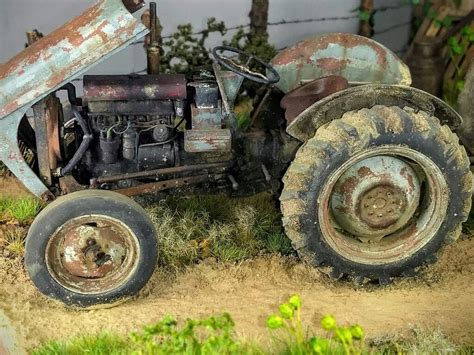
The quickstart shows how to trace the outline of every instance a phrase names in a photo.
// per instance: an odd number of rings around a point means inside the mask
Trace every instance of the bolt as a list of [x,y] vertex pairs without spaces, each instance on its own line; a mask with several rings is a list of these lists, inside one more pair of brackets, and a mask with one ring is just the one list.
[[92,246],[96,244],[96,241],[93,239],[88,239],[87,241],[87,245],[90,246]]

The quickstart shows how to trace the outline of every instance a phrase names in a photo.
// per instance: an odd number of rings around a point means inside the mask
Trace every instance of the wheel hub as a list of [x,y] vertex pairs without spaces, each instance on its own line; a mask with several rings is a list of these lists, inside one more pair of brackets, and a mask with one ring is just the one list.
[[63,247],[64,252],[62,258],[62,263],[67,271],[72,275],[85,278],[100,278],[105,276],[109,273],[116,267],[120,265],[124,256],[124,248],[114,236],[113,230],[109,227],[101,227],[86,225],[82,225],[68,231],[65,236]]
[[405,225],[412,217],[418,206],[420,197],[420,182],[413,168],[403,160],[389,156],[375,156],[361,161],[348,168],[336,182],[331,199],[331,207],[335,222],[347,232],[364,241],[378,240],[389,234],[393,233]]
[[407,202],[404,192],[394,186],[384,185],[382,186],[377,186],[362,194],[360,198],[359,208],[361,220],[371,227],[374,228],[385,228],[395,223],[403,216],[407,209]]

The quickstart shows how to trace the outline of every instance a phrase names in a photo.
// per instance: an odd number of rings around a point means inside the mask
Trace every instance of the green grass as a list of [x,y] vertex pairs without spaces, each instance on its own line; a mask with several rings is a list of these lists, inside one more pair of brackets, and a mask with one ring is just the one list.
[[146,208],[156,228],[160,245],[161,264],[175,268],[181,268],[206,258],[211,257],[224,262],[234,262],[253,257],[262,253],[278,253],[286,255],[292,252],[290,241],[283,233],[280,214],[273,196],[267,193],[263,193],[252,197],[230,199],[226,196],[216,195],[176,197],[170,197],[157,203],[150,204]]
[[33,198],[2,198],[0,201],[0,215],[2,220],[12,220],[17,222],[22,225],[26,225],[31,223],[42,207],[42,203],[39,199]]
[[33,352],[36,355],[75,355],[90,354],[94,355],[111,354],[126,354],[132,352],[128,344],[129,344],[126,338],[105,333],[95,336],[90,335],[88,336],[81,336],[73,338],[67,341],[53,341],[46,344]]

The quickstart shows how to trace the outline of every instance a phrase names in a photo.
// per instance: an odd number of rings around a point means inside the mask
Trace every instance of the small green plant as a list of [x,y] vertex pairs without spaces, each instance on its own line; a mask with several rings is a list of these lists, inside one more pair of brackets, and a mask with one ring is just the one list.
[[278,330],[283,331],[283,335],[286,339],[284,353],[293,355],[308,354],[362,354],[364,351],[364,333],[362,328],[358,325],[354,325],[347,327],[339,327],[334,317],[330,315],[324,316],[321,320],[321,326],[327,333],[328,337],[308,337],[302,323],[301,316],[301,300],[298,295],[294,295],[289,298],[288,302],[284,303],[279,306],[279,314],[271,315],[267,320],[267,327],[272,331]]
[[156,324],[152,326],[145,327],[142,333],[136,333],[131,335],[131,339],[133,343],[134,354],[203,354],[244,354],[261,352],[254,348],[244,345],[235,339],[234,332],[234,323],[229,314],[225,313],[219,316],[212,316],[208,318],[200,320],[194,320],[188,319],[181,328],[175,318],[168,316]]
[[12,226],[4,232],[4,239],[3,243],[5,244],[5,248],[9,251],[16,256],[20,256],[20,257],[24,255],[25,244],[25,240],[26,234],[23,228],[22,228]]
[[0,216],[2,220],[7,220],[19,223],[21,225],[26,225],[32,222],[32,221],[41,209],[42,207],[42,203],[40,200],[33,198],[4,198],[0,200]]
[[455,72],[453,80],[444,84],[444,93],[443,97],[451,106],[456,107],[458,97],[464,88],[466,71],[461,68],[458,64],[459,63],[458,59],[463,58],[467,53],[474,40],[474,29],[470,26],[465,26],[461,31],[459,38],[454,36],[448,39],[448,49],[450,58],[455,65]]

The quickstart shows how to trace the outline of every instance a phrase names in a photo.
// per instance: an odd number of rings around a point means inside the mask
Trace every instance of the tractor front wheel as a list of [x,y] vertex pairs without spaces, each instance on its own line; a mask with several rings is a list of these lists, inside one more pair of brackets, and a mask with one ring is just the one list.
[[392,277],[404,274],[413,274],[414,270],[426,262],[432,260],[443,244],[452,242],[460,235],[462,223],[467,219],[471,206],[471,191],[472,181],[469,160],[464,149],[458,142],[458,137],[446,126],[442,126],[438,119],[423,112],[417,112],[409,108],[377,106],[370,109],[350,112],[320,128],[313,137],[301,147],[285,176],[281,201],[285,230],[299,254],[314,265],[321,267],[337,279],[346,274],[359,282],[375,280],[385,283]]
[[134,295],[144,286],[151,276],[156,264],[158,249],[154,226],[144,210],[130,198],[108,191],[89,190],[74,193],[59,198],[44,209],[33,222],[27,236],[25,261],[27,270],[33,282],[42,293],[70,305],[83,307],[112,302]]

